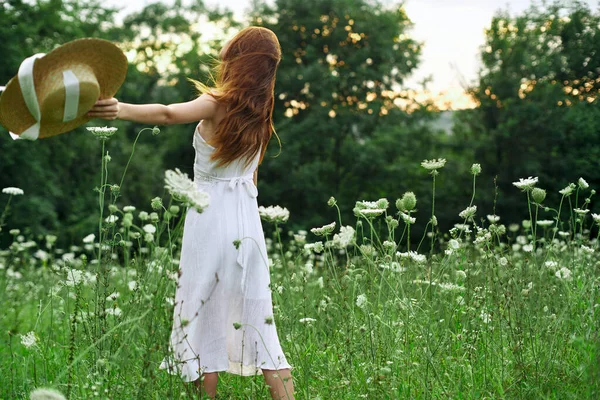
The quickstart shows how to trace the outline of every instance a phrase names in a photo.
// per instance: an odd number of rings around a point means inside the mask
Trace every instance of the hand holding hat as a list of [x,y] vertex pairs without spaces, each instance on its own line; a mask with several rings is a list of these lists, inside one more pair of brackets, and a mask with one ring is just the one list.
[[98,99],[111,99],[124,81],[127,69],[127,59],[121,50],[111,42],[100,39],[86,38],[73,41],[58,47],[47,54],[37,54],[24,60],[19,69],[18,74],[9,81],[0,97],[0,123],[9,130],[12,138],[35,140],[39,138],[45,138],[70,131],[93,118],[87,115]]

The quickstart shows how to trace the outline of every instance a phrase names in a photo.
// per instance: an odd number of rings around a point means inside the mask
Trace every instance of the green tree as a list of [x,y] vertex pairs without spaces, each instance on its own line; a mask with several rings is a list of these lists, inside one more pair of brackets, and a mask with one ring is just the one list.
[[[363,188],[373,177],[373,168],[356,168],[357,164],[376,164],[380,155],[376,152],[365,152],[365,147],[384,121],[399,123],[407,115],[398,109],[403,97],[396,91],[418,63],[421,44],[411,39],[408,33],[412,23],[401,6],[384,7],[381,2],[360,0],[316,0],[301,2],[289,0],[278,0],[271,6],[256,1],[251,24],[265,26],[277,33],[283,54],[277,78],[276,90],[275,123],[280,134],[283,150],[280,154],[276,141],[272,141],[260,171],[262,203],[282,204],[292,209],[295,220],[305,225],[323,223],[328,196],[335,195],[340,199],[343,208],[350,209],[359,195],[374,196],[373,192],[366,194]],[[366,153],[372,156],[372,160],[365,160]]]
[[[491,182],[491,177],[498,176],[500,214],[504,216],[521,217],[526,210],[522,206],[522,197],[512,183],[522,177],[539,176],[540,186],[549,190],[548,204],[557,204],[560,196],[558,191],[581,176],[585,177],[591,185],[597,187],[600,183],[600,110],[597,97],[600,84],[597,78],[600,67],[600,55],[597,50],[600,43],[600,15],[578,0],[566,5],[562,2],[539,6],[535,5],[521,15],[513,16],[502,10],[492,19],[481,54],[483,65],[478,86],[471,92],[480,105],[476,111],[464,115],[459,124],[471,132],[477,160],[482,163],[484,174],[482,179]],[[487,203],[491,203],[491,191],[484,191]]]

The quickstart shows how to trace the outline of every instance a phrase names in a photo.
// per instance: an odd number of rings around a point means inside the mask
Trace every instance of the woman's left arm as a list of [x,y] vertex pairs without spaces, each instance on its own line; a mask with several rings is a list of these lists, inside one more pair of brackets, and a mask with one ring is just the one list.
[[218,104],[214,98],[206,93],[196,99],[188,102],[167,105],[159,104],[146,104],[142,105],[123,103],[114,98],[98,100],[94,106],[86,115],[90,117],[106,119],[110,120],[119,119],[133,121],[146,124],[167,125],[189,123],[212,118],[217,110]]

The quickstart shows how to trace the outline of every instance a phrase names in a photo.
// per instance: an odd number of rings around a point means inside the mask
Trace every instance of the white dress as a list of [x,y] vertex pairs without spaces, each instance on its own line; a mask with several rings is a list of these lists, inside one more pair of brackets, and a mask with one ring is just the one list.
[[[256,187],[253,182],[253,173],[258,164],[259,154],[247,168],[242,160],[237,160],[224,167],[218,167],[209,158],[215,149],[204,141],[199,132],[199,123],[194,132],[193,146],[195,150],[194,179],[197,188],[210,193],[210,205],[200,214],[193,208],[188,208],[183,231],[179,281],[175,298],[174,321],[169,345],[173,356],[162,361],[161,367],[178,374],[187,382],[196,380],[203,372],[225,371],[243,376],[261,374],[263,368],[272,370],[292,368],[288,363],[280,345],[273,316],[270,276],[264,235],[258,211]],[[234,323],[241,323],[241,328],[235,330]]]

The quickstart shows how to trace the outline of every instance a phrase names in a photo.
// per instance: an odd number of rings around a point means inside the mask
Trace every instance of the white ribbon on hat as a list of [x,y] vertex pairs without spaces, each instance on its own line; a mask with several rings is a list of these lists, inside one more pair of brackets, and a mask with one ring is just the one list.
[[[34,84],[33,71],[34,64],[36,59],[43,57],[46,53],[39,53],[25,59],[21,64],[18,71],[18,78],[24,100],[29,111],[36,121],[36,123],[29,127],[19,135],[9,132],[13,140],[21,139],[36,140],[39,136],[41,114]],[[63,122],[69,122],[77,117],[80,92],[80,88],[79,81],[71,69],[63,71],[63,81],[65,88],[65,105],[63,117]],[[4,86],[1,86],[0,91],[6,90]]]

